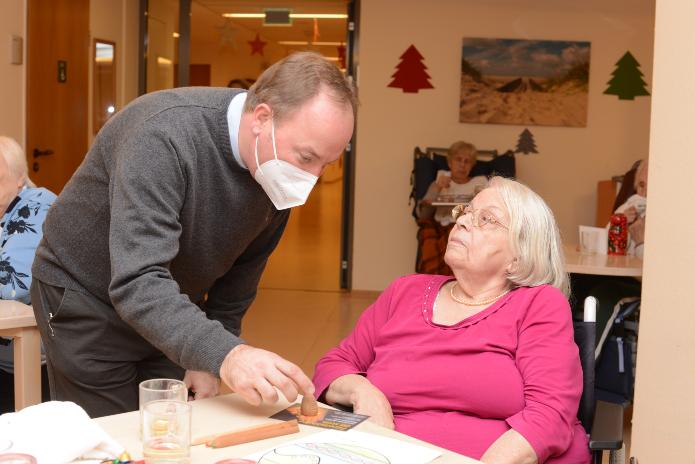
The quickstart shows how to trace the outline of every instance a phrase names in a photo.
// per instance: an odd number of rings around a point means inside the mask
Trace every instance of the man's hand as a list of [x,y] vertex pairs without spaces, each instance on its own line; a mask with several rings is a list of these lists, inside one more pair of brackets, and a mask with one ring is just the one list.
[[209,373],[200,371],[186,371],[183,381],[189,389],[194,391],[194,395],[193,400],[208,398],[217,396],[219,393],[220,379]]
[[257,406],[263,403],[274,403],[278,401],[278,396],[275,387],[280,390],[288,401],[292,402],[296,400],[298,393],[313,394],[315,389],[309,378],[294,364],[269,351],[242,344],[233,348],[226,356],[220,370],[220,376],[225,383],[251,405]]

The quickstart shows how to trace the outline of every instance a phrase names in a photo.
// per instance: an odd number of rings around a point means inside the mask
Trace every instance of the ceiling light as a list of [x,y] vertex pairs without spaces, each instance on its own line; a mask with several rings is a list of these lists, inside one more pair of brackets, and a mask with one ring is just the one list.
[[[288,16],[293,19],[347,19],[349,15],[345,14],[319,14],[321,13],[313,14],[308,14],[292,13]],[[228,18],[243,18],[247,19],[252,18],[265,19],[265,13],[226,13],[221,16]]]
[[172,65],[173,63],[174,62],[170,59],[163,57],[159,56],[158,55],[157,60],[158,65]]
[[173,32],[172,34],[173,38],[179,38],[180,36],[180,34],[176,32]]
[[347,19],[349,15],[345,14],[302,14],[292,13],[289,18],[298,19]]
[[342,42],[319,42],[297,41],[278,41],[277,43],[281,45],[285,45],[306,46],[310,45],[315,46],[340,46],[345,44]]
[[265,14],[261,13],[227,13],[222,15],[223,17],[232,18],[265,18]]

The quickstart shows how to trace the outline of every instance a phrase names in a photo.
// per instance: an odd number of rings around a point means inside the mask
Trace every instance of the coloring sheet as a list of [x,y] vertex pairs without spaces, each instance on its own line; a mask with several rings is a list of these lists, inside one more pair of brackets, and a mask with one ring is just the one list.
[[429,463],[441,454],[436,450],[394,439],[354,430],[344,431],[327,430],[323,432],[304,437],[246,457],[255,461],[259,464],[396,464],[400,463],[419,464]]

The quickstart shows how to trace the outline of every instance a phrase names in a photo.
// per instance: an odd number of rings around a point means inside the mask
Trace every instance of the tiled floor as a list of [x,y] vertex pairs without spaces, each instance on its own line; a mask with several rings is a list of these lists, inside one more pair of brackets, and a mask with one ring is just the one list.
[[249,344],[275,352],[300,366],[308,376],[312,375],[316,361],[329,349],[337,345],[349,332],[365,308],[375,300],[377,294],[315,291],[260,289],[256,300],[244,318],[242,329],[242,336]]

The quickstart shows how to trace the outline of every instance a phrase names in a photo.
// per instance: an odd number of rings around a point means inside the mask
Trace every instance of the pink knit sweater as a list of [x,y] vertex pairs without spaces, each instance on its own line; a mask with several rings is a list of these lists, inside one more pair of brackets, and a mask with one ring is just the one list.
[[451,277],[424,275],[411,275],[394,281],[362,315],[352,333],[318,362],[313,380],[320,394],[338,377],[348,374],[363,374],[386,395],[393,409],[396,430],[473,458],[479,458],[498,437],[511,428],[525,437],[537,454],[539,463],[586,463],[590,461],[587,438],[576,416],[582,385],[582,374],[577,347],[574,342],[570,308],[566,299],[559,290],[549,286],[517,288],[485,310],[452,326],[443,326],[432,322],[433,305],[439,289]]

